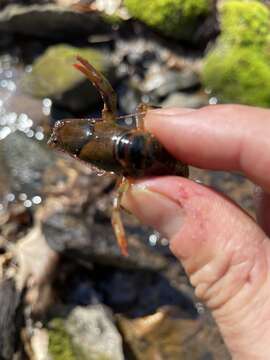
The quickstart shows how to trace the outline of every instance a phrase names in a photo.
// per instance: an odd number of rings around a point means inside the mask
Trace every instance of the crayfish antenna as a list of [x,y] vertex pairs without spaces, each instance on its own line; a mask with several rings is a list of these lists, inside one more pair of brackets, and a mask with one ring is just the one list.
[[104,104],[104,108],[103,112],[105,113],[104,115],[111,119],[115,119],[117,111],[117,101],[116,94],[108,80],[97,70],[85,59],[79,56],[76,57],[78,63],[75,63],[73,66],[85,75],[96,88],[99,92],[103,100]]

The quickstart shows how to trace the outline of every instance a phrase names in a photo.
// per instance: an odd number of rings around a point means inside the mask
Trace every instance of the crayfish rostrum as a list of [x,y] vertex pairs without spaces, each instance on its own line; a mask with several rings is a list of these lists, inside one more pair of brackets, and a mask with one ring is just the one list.
[[49,144],[67,153],[76,158],[108,172],[112,172],[119,176],[117,193],[113,203],[112,220],[112,224],[122,255],[128,255],[127,244],[124,228],[120,216],[120,205],[123,194],[127,190],[133,178],[152,176],[171,175],[188,176],[188,166],[174,159],[170,154],[151,133],[144,130],[144,118],[147,111],[150,107],[144,104],[140,104],[135,115],[126,115],[135,119],[136,124],[135,128],[130,129],[125,126],[118,123],[116,94],[107,79],[83,58],[77,57],[77,63],[73,65],[85,75],[97,89],[100,93],[104,103],[104,107],[102,111],[102,118],[96,119],[67,119],[56,122],[50,139]]

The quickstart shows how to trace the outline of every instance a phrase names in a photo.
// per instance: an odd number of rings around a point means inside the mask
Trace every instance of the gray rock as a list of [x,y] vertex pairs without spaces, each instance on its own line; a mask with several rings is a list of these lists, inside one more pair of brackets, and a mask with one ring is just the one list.
[[110,360],[122,360],[124,359],[121,336],[113,322],[112,315],[107,307],[100,305],[94,305],[96,306],[84,307],[76,307],[69,315],[66,321],[66,328],[71,338],[74,348],[78,348],[84,357],[84,359],[99,360],[99,359]]
[[141,89],[144,93],[153,94],[158,97],[164,97],[173,92],[181,90],[185,90],[193,87],[199,85],[199,77],[195,72],[190,69],[186,68],[181,71],[175,71],[164,68],[154,67],[150,70],[141,85]]
[[54,164],[54,154],[51,152],[40,143],[29,138],[24,134],[17,131],[10,135],[0,142],[0,161],[2,170],[6,175],[12,191],[17,192],[22,192],[32,196],[42,193],[42,176],[45,170]]
[[6,279],[0,282],[0,358],[4,360],[10,360],[16,351],[19,339],[19,335],[22,324],[22,311],[20,305],[22,298],[21,292],[16,289],[16,285],[14,279]]
[[202,93],[194,93],[190,94],[179,92],[177,92],[170,95],[162,102],[161,106],[164,107],[180,107],[195,108],[199,108],[208,104],[208,100],[207,96]]
[[95,33],[98,34],[110,31],[111,27],[105,23],[97,12],[80,13],[67,8],[52,4],[46,4],[44,5],[33,5],[29,6],[17,5],[8,5],[0,14],[0,31],[8,33],[17,33],[55,39],[59,40],[70,37],[71,38],[85,36]]
[[120,253],[113,231],[109,217],[106,213],[102,213],[96,209],[96,205],[94,202],[90,211],[91,214],[82,216],[77,214],[68,213],[67,209],[62,213],[56,213],[43,221],[43,231],[48,243],[52,249],[69,257],[76,261],[85,265],[93,262],[101,264],[116,266],[121,268],[134,269],[138,268],[143,269],[159,270],[165,268],[167,264],[165,257],[154,252],[142,242],[138,236],[128,236],[129,253],[129,257],[123,257]]

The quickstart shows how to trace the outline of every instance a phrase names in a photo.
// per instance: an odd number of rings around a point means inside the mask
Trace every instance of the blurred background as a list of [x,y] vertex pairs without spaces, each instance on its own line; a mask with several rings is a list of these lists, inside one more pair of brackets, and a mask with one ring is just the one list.
[[[108,78],[117,92],[119,115],[133,113],[140,102],[166,107],[174,106],[195,108],[222,103],[237,103],[270,107],[270,9],[268,1],[242,0],[83,0],[79,2],[71,0],[0,0],[0,359],[63,360],[171,360],[186,359],[205,360],[230,358],[214,322],[206,309],[196,298],[181,266],[170,253],[167,240],[152,229],[144,227],[128,214],[123,214],[129,242],[129,258],[122,257],[116,244],[110,222],[110,218],[115,182],[114,176],[97,172],[61,153],[52,151],[46,144],[51,128],[56,120],[71,117],[100,117],[103,104],[96,90],[72,65],[77,54],[83,56]],[[230,196],[253,216],[252,197],[252,185],[240,175],[191,169],[191,178],[210,186]]]

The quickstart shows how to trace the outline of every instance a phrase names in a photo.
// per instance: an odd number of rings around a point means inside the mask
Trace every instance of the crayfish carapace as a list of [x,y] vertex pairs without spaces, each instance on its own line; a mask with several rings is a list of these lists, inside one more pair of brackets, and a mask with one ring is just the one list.
[[140,105],[135,115],[126,116],[135,118],[136,126],[132,130],[118,124],[116,95],[108,80],[83,58],[77,57],[78,63],[73,65],[85,75],[97,89],[100,93],[104,103],[101,119],[69,119],[58,121],[55,125],[49,141],[49,144],[68,153],[74,157],[105,171],[114,173],[119,176],[117,194],[113,202],[112,221],[112,225],[122,254],[127,256],[128,252],[124,228],[120,216],[120,205],[123,194],[128,188],[132,178],[137,178],[150,176],[171,175],[188,176],[188,166],[174,159],[152,134],[144,130],[144,118],[149,107],[144,104]]

